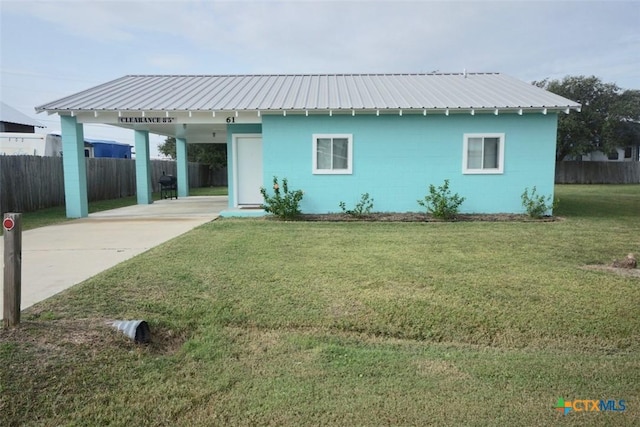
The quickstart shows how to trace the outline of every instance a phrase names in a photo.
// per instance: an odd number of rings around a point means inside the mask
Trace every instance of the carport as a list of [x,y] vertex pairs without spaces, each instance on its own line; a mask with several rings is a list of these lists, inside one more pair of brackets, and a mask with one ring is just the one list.
[[149,135],[154,134],[176,138],[177,183],[178,196],[183,198],[189,196],[188,175],[187,144],[215,143],[228,144],[228,126],[234,125],[235,132],[259,134],[261,130],[261,116],[257,114],[212,104],[210,96],[217,95],[225,86],[223,77],[218,82],[210,76],[126,76],[110,82],[64,98],[36,107],[36,111],[60,115],[62,136],[66,215],[70,218],[88,217],[87,178],[84,151],[84,124],[104,124],[129,129],[134,133],[137,203],[142,204],[153,204],[150,165]]

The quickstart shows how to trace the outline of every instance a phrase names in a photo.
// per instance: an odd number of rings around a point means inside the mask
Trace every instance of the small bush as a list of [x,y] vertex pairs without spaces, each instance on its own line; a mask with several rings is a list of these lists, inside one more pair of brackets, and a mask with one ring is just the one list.
[[354,217],[361,218],[368,215],[372,212],[374,199],[369,197],[369,193],[365,193],[361,195],[361,199],[355,206],[353,210],[347,210],[345,202],[340,201],[339,206],[344,213]]
[[543,217],[547,212],[552,211],[555,206],[551,196],[538,195],[536,187],[533,186],[530,196],[528,187],[526,188],[521,196],[523,206],[529,217],[538,219]]
[[274,175],[273,184],[274,195],[272,196],[268,195],[265,188],[261,186],[260,191],[264,200],[262,207],[266,212],[271,213],[282,219],[293,219],[302,213],[299,206],[303,196],[303,191],[299,190],[289,191],[287,178],[283,178],[282,183],[282,192],[281,192],[277,177]]
[[457,194],[451,195],[449,188],[449,181],[447,178],[442,186],[436,188],[433,184],[429,184],[429,194],[422,200],[417,200],[418,204],[426,208],[428,213],[430,213],[435,217],[440,219],[449,220],[453,219],[457,214],[460,206],[465,199]]

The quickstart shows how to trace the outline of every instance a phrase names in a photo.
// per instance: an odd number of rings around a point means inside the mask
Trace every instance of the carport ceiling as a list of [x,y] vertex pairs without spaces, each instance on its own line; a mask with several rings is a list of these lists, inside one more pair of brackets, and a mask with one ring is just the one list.
[[177,138],[185,138],[189,144],[225,143],[227,135],[226,124],[210,123],[193,123],[189,124],[147,124],[143,127],[139,125],[117,124],[112,124],[115,126],[128,129],[140,129],[147,130],[152,133],[165,136],[169,136]]

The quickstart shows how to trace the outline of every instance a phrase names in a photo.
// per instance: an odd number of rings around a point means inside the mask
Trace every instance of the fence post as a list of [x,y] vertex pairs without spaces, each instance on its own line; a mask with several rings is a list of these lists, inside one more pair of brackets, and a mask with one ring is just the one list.
[[21,213],[6,213],[3,220],[4,236],[4,278],[3,311],[3,324],[5,328],[8,327],[17,326],[20,322],[21,286],[22,241],[22,234]]

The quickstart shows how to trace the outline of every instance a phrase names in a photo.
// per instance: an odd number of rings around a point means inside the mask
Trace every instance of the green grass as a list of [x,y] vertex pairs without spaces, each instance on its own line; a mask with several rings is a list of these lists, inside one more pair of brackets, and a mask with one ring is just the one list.
[[557,215],[566,215],[575,218],[594,220],[608,219],[627,221],[640,216],[640,201],[639,197],[640,185],[634,184],[632,185],[557,185],[555,195],[559,202],[557,211]]
[[[66,217],[65,206],[60,206],[22,214],[23,230],[27,230],[40,227],[61,223],[70,220]],[[93,213],[108,210],[129,206],[137,203],[136,196],[122,198],[90,202],[88,206],[89,213]],[[210,196],[227,195],[227,187],[204,187],[198,188],[190,189],[190,196]],[[160,200],[160,193],[152,193],[153,200]],[[0,235],[2,235],[4,229],[0,227]]]
[[225,185],[224,187],[219,186],[214,187],[207,187],[193,188],[189,190],[189,196],[228,196],[228,189]]
[[[20,329],[0,331],[0,425],[517,425],[638,425],[640,416],[640,279],[580,268],[588,264],[605,264],[630,252],[640,253],[640,186],[558,186],[560,221],[497,223],[316,223],[228,219],[214,221],[130,260],[24,312]],[[625,399],[627,408],[625,413],[574,413],[564,416],[552,409],[558,399]],[[103,324],[106,319],[148,319],[155,341],[141,348]]]

